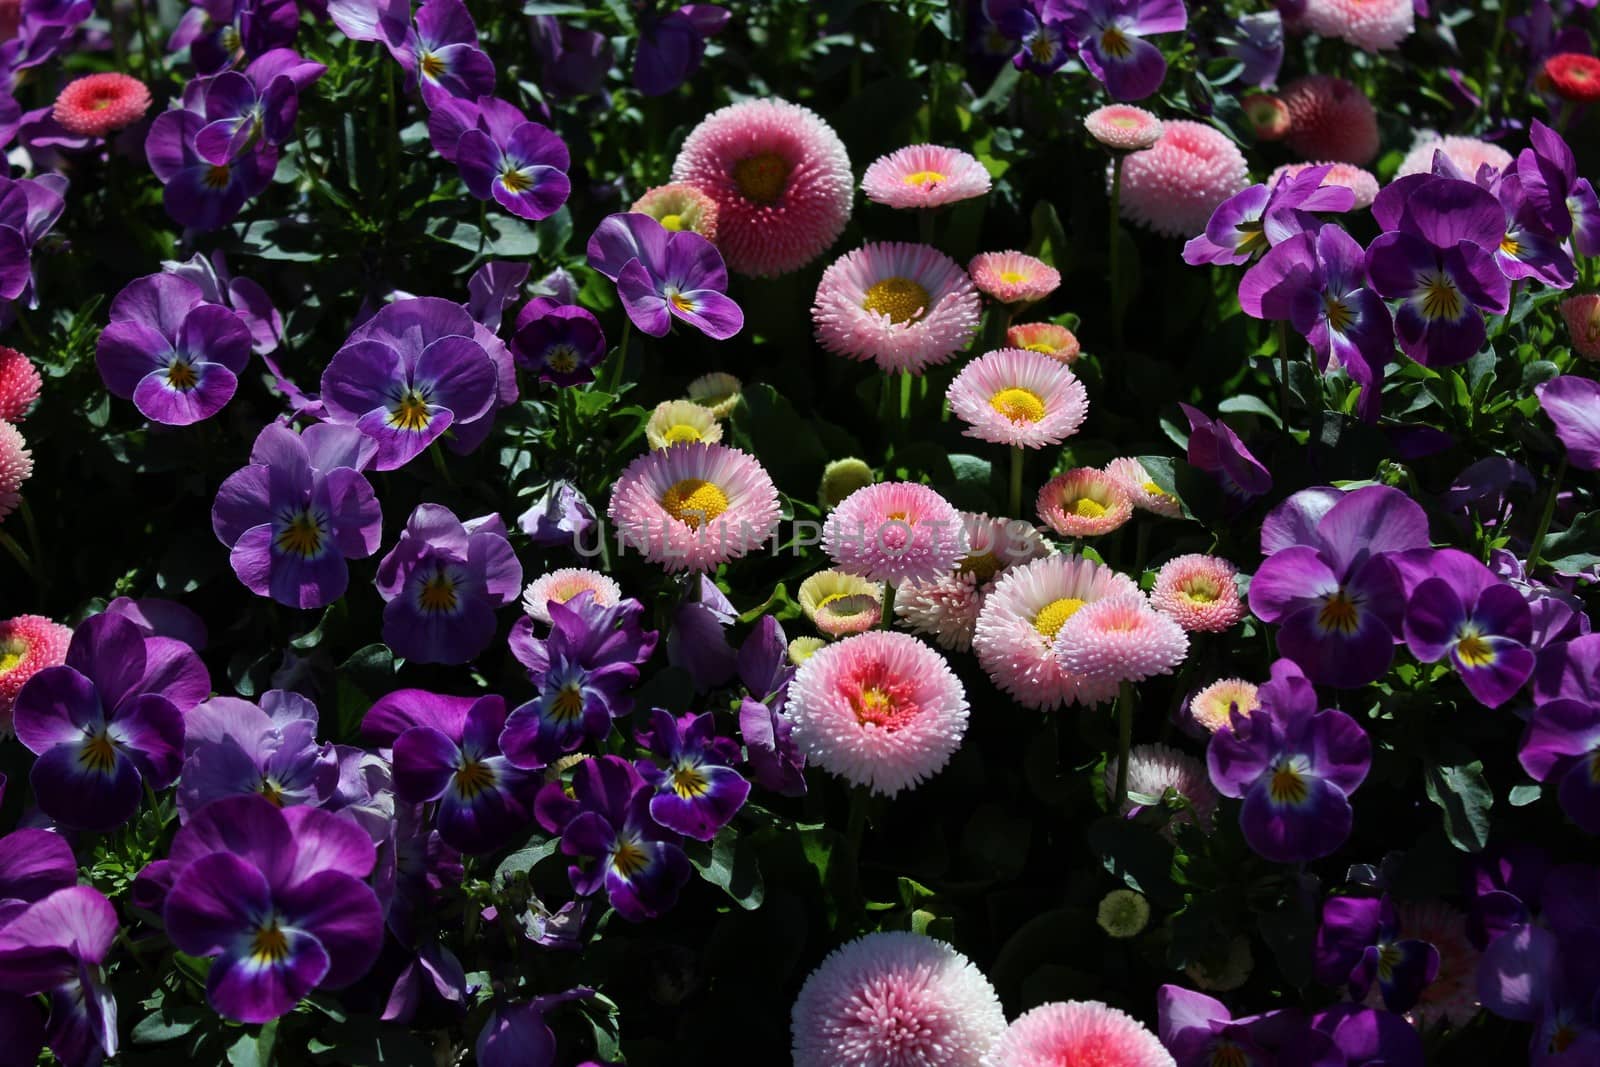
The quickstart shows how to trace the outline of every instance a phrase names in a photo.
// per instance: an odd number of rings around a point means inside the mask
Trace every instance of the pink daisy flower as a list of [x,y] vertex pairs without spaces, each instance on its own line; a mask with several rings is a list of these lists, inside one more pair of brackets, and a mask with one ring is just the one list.
[[1011,1023],[984,1061],[986,1067],[1066,1067],[1070,1065],[1093,1065],[1097,1067],[1176,1067],[1175,1061],[1156,1036],[1129,1015],[1095,1000],[1046,1003],[1023,1014]]
[[[1160,800],[1169,788],[1189,803],[1189,808],[1176,813],[1162,829],[1163,836],[1173,840],[1175,826],[1180,823],[1194,825],[1204,832],[1211,833],[1218,797],[1202,761],[1179,750],[1162,744],[1133,745],[1129,754],[1127,786],[1130,796],[1123,801],[1119,814],[1128,815],[1144,806],[1133,799],[1133,794]],[[1114,755],[1107,763],[1103,779],[1107,797],[1114,797],[1120,760]]]
[[52,115],[63,128],[80,135],[101,137],[131,125],[143,116],[151,105],[151,95],[145,85],[133,77],[118,73],[98,73],[76,79],[62,89],[53,107]]
[[1513,157],[1504,149],[1478,138],[1450,135],[1427,137],[1419,140],[1405,156],[1396,172],[1396,178],[1414,174],[1431,172],[1435,152],[1441,152],[1460,170],[1470,178],[1475,178],[1480,167],[1486,165],[1499,173],[1514,163]]
[[717,234],[718,207],[715,201],[695,186],[684,183],[669,183],[649,190],[633,203],[629,211],[648,215],[658,221],[668,232],[691,231],[715,243]]
[[809,109],[780,99],[763,99],[732,104],[708,115],[687,137],[672,168],[672,182],[692,185],[714,201],[718,209],[716,242],[730,270],[745,275],[774,276],[796,271],[821,255],[843,231],[853,204],[854,180],[845,146],[830,126]]
[[942,769],[965,735],[969,707],[960,681],[939,653],[912,635],[882,630],[853,635],[815,653],[800,667],[789,688],[787,711],[794,725],[794,739],[812,763],[874,793],[891,796],[921,783]]
[[527,615],[536,620],[547,624],[551,622],[549,607],[551,603],[564,604],[583,592],[591,592],[595,606],[610,607],[620,602],[622,595],[621,587],[608,576],[594,570],[582,568],[563,568],[540,576],[527,586],[523,595],[522,604]]
[[1225,678],[1212,683],[1194,694],[1188,705],[1189,717],[1208,732],[1214,733],[1230,725],[1234,713],[1247,717],[1259,707],[1258,688],[1255,684],[1241,678]]
[[793,1067],[983,1067],[984,1055],[1005,1028],[1004,1013],[992,985],[969,960],[944,942],[906,931],[884,931],[866,935],[835,949],[805,981],[791,1014]]
[[5,421],[0,421],[0,519],[3,519],[16,509],[21,499],[20,490],[33,471],[33,459],[23,436],[17,428]]
[[1300,163],[1281,165],[1273,171],[1266,184],[1271,188],[1284,176],[1291,177],[1310,167],[1327,166],[1332,167],[1321,181],[1321,186],[1342,186],[1351,190],[1355,196],[1354,210],[1370,207],[1379,189],[1377,178],[1370,172],[1360,167],[1345,163],[1315,162]]
[[972,280],[980,291],[1004,304],[1017,304],[1037,301],[1055,291],[1060,286],[1061,276],[1057,270],[1037,258],[1015,250],[977,254],[969,263],[968,270]]
[[964,435],[999,444],[1030,448],[1058,445],[1078,431],[1087,416],[1088,400],[1085,387],[1067,365],[1045,354],[1019,349],[1003,349],[985,354],[965,365],[946,391],[951,411],[967,425]]
[[1063,669],[1051,651],[1052,645],[1062,626],[1085,605],[1113,595],[1138,593],[1137,587],[1130,579],[1095,561],[1064,554],[1041,558],[1003,573],[985,599],[973,634],[973,647],[984,670],[999,688],[1025,707],[1049,711],[1078,702],[1087,705],[1103,702],[1116,694],[1116,685],[1090,681]]
[[882,584],[834,569],[826,569],[808,576],[798,589],[797,598],[806,617],[822,632],[834,638],[864,632],[877,626],[880,621],[884,591]]
[[969,650],[982,605],[998,576],[1010,568],[1048,554],[1050,549],[1031,524],[1018,520],[989,517],[983,514],[962,513],[968,553],[959,563],[955,572],[932,580],[907,582],[896,592],[895,613],[912,631],[932,637],[942,648],[963,652]]
[[[1466,1026],[1478,1014],[1477,977],[1482,954],[1467,937],[1467,916],[1442,900],[1396,902],[1401,936],[1428,941],[1438,951],[1440,960],[1437,978],[1423,989],[1416,1004],[1405,1014],[1409,1021],[1423,1030],[1447,1022],[1457,1028]],[[1368,1003],[1374,1007],[1382,1008],[1381,991],[1375,983],[1369,992]]]
[[1371,102],[1353,83],[1333,76],[1319,74],[1301,77],[1284,88],[1281,97],[1291,114],[1291,127],[1285,142],[1292,151],[1308,160],[1320,159],[1363,166],[1376,157],[1379,147],[1379,136],[1375,111]]
[[818,341],[827,351],[856,360],[874,360],[884,372],[910,371],[917,374],[928,365],[942,363],[967,346],[977,331],[981,310],[979,294],[958,263],[927,245],[897,242],[871,243],[842,257],[827,268],[820,281],[812,311]]
[[1103,146],[1118,151],[1133,151],[1147,148],[1155,144],[1163,134],[1165,127],[1155,115],[1143,108],[1126,104],[1116,104],[1095,109],[1084,118],[1084,125],[1092,137]]
[[1132,513],[1132,498],[1121,482],[1094,468],[1074,468],[1053,478],[1040,489],[1036,502],[1037,512],[1046,525],[1063,536],[1074,537],[1098,536],[1115,530],[1128,521]]
[[1112,684],[1141,681],[1154,676],[1168,674],[1186,657],[1190,646],[1187,633],[1169,617],[1151,609],[1143,594],[1135,593],[1109,597],[1084,606],[1065,623],[1057,635],[1052,649],[1064,671]]
[[1237,568],[1228,560],[1205,554],[1186,554],[1174,558],[1161,567],[1150,595],[1151,606],[1175,620],[1187,632],[1224,632],[1244,618],[1246,609],[1237,587]]
[[1156,484],[1136,457],[1122,457],[1112,460],[1104,469],[1104,473],[1119,483],[1129,495],[1134,507],[1166,517],[1179,517],[1183,514],[1180,502]]
[[1191,121],[1166,122],[1162,136],[1148,149],[1128,154],[1123,165],[1120,201],[1121,216],[1162,235],[1186,237],[1203,230],[1216,206],[1249,186],[1247,163],[1237,146],[1225,135],[1211,126]]
[[822,544],[829,557],[840,569],[872,580],[898,583],[911,579],[928,580],[950,573],[964,553],[961,517],[954,507],[930,487],[914,483],[889,482],[865,486],[846,497],[828,516],[822,532]]
[[[1583,358],[1592,362],[1600,361],[1600,294],[1589,293],[1566,298],[1561,301],[1559,310],[1568,328],[1573,350]],[[0,383],[0,394],[3,394],[4,383]],[[0,366],[0,375],[4,367]]]
[[684,570],[705,571],[750,552],[773,534],[779,519],[777,491],[761,464],[743,451],[717,444],[691,443],[648,452],[632,461],[614,485],[608,514],[626,543],[670,572]]
[[72,634],[72,629],[41,616],[24,615],[0,621],[0,740],[12,735],[12,709],[18,692],[33,675],[46,668],[63,664]]
[[1081,346],[1072,331],[1064,327],[1050,323],[1028,323],[1008,327],[1006,335],[1007,347],[1040,352],[1068,365],[1076,361],[1081,352]]
[[1413,32],[1415,24],[1415,14],[1412,0],[1307,0],[1301,19],[1305,27],[1323,37],[1341,39],[1369,53],[1392,49]]
[[966,152],[943,146],[923,144],[904,147],[879,158],[868,167],[862,179],[862,189],[868,199],[895,208],[927,209],[986,195],[991,187],[991,178],[981,162]]
[[38,370],[27,356],[11,348],[0,346],[0,421],[15,423],[22,421],[40,395],[42,380]]

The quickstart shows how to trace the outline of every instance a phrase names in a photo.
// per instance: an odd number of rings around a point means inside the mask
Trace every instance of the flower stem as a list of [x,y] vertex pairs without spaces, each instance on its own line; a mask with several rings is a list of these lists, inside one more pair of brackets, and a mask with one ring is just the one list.
[[867,814],[868,794],[865,786],[855,785],[851,792],[846,838],[850,851],[859,872],[862,840],[864,835]]
[[1530,573],[1537,567],[1544,542],[1554,515],[1561,486],[1568,464],[1568,457],[1563,455],[1552,478],[1545,506],[1527,558],[1527,568]]
[[1511,0],[1499,0],[1497,18],[1490,45],[1485,55],[1483,71],[1479,84],[1480,98],[1484,107],[1488,109],[1491,78],[1496,68],[1496,63],[1507,26],[1508,13]]
[[892,629],[894,617],[894,607],[896,592],[896,588],[893,582],[884,582],[884,595],[881,607],[880,622],[881,628],[887,630]]
[[1515,304],[1521,284],[1521,278],[1512,282],[1508,302],[1507,311],[1501,318],[1493,339],[1498,340],[1506,335],[1509,329]]
[[912,388],[912,375],[910,371],[901,371],[899,409],[901,429],[906,430],[909,437],[909,428]]
[[1279,412],[1285,432],[1289,431],[1291,397],[1289,385],[1289,351],[1286,321],[1281,320],[1276,323],[1277,343],[1280,366]]
[[1015,519],[1021,517],[1024,453],[1022,447],[1013,445],[1011,451],[1009,494],[1008,498],[1009,506],[1008,517]]
[[605,392],[615,394],[619,391],[624,377],[626,360],[632,331],[632,319],[625,317],[623,331],[614,365],[610,368],[602,387]]
[[1113,158],[1113,173],[1110,197],[1109,240],[1109,275],[1111,299],[1111,320],[1114,348],[1114,354],[1120,354],[1124,348],[1122,314],[1123,306],[1119,265],[1119,227],[1120,189],[1124,155],[1118,152]]
[[1122,681],[1118,704],[1118,760],[1115,791],[1116,795],[1111,806],[1113,813],[1120,812],[1127,797],[1127,783],[1133,716],[1134,690],[1131,682]]

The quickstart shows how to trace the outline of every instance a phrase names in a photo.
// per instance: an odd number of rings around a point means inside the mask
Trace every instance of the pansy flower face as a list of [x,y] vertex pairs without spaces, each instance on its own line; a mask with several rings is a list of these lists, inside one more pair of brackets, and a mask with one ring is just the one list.
[[395,789],[402,799],[414,803],[438,801],[437,828],[446,843],[466,853],[490,851],[531,820],[531,804],[540,780],[512,766],[500,750],[499,737],[506,721],[505,703],[499,696],[488,696],[473,704],[466,716],[458,739],[431,726],[415,726],[400,734],[394,744]]
[[516,765],[532,769],[544,766],[578,747],[586,738],[603,738],[609,731],[613,715],[607,700],[617,681],[628,683],[637,678],[637,669],[631,664],[612,664],[589,669],[560,651],[551,657],[548,671],[544,674],[538,697],[511,712],[501,744]]
[[570,182],[566,173],[570,163],[568,149],[560,138],[541,124],[525,121],[498,136],[480,129],[469,130],[461,136],[456,145],[456,160],[469,191],[480,199],[492,199],[511,213],[530,220],[542,219],[552,214],[565,202],[570,191]]
[[583,761],[574,771],[572,785],[574,799],[563,803],[562,852],[570,856],[590,858],[587,868],[575,864],[568,871],[575,892],[586,896],[604,890],[617,913],[629,921],[642,921],[670,908],[690,875],[690,863],[678,843],[677,835],[661,828],[649,815],[650,791],[631,764],[613,755]]
[[657,708],[651,713],[651,748],[661,764],[641,761],[636,765],[645,782],[655,789],[649,801],[650,814],[657,823],[692,838],[708,841],[738,813],[749,793],[751,785],[729,765],[738,758],[738,747],[716,736],[714,717],[708,713],[676,720],[669,712]]
[[425,103],[431,108],[451,97],[469,100],[494,93],[495,69],[491,59],[479,46],[476,28],[465,4],[460,0],[425,0],[415,13],[415,22],[395,56],[417,80]]
[[1421,991],[1437,977],[1440,964],[1439,950],[1426,941],[1402,936],[1397,908],[1387,896],[1379,898],[1332,897],[1324,904],[1316,946],[1317,978],[1333,987],[1346,986],[1354,1000],[1363,999],[1374,984],[1378,985],[1385,1007],[1391,1012],[1404,1012],[1414,1006]]
[[1520,764],[1535,780],[1554,784],[1561,807],[1580,828],[1591,834],[1600,833],[1600,706],[1592,702],[1562,697],[1540,704],[1534,711],[1519,751]]
[[1069,31],[1077,40],[1079,56],[1091,73],[1102,81],[1113,98],[1123,101],[1139,100],[1151,95],[1159,88],[1166,72],[1166,61],[1160,49],[1141,38],[1149,34],[1182,31],[1187,23],[1187,12],[1181,0],[1073,0],[1063,5]]
[[1488,707],[1499,707],[1516,694],[1532,673],[1535,660],[1532,650],[1532,613],[1525,598],[1512,585],[1501,580],[1471,556],[1455,549],[1432,553],[1425,570],[1431,575],[1415,585],[1406,608],[1403,634],[1413,654],[1426,663],[1447,658],[1475,698]]

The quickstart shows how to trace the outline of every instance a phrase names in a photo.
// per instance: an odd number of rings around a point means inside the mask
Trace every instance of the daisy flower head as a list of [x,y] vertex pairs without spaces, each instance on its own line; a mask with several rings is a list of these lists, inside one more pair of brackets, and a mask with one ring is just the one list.
[[692,400],[667,400],[657,405],[646,423],[645,432],[650,449],[661,449],[675,445],[701,442],[716,443],[722,439],[722,427],[712,410]]
[[1247,717],[1260,706],[1258,688],[1255,684],[1241,678],[1225,678],[1212,683],[1194,694],[1188,704],[1189,717],[1211,734],[1230,725],[1234,714]]
[[102,137],[127,127],[138,121],[150,107],[152,100],[149,90],[141,81],[124,74],[108,72],[77,78],[62,89],[52,109],[52,115],[60,125],[71,132],[84,136]]
[[1049,554],[1050,547],[1031,524],[1024,521],[962,512],[965,554],[953,572],[931,580],[909,580],[896,592],[895,613],[912,631],[932,637],[942,648],[962,652],[969,650],[982,604],[998,576],[1010,568]]
[[810,636],[803,636],[792,639],[787,646],[787,656],[790,663],[797,667],[802,664],[818,651],[825,647],[828,643],[823,639]]
[[1087,416],[1088,398],[1084,385],[1066,364],[1044,354],[1023,349],[1002,349],[985,354],[965,365],[946,392],[952,413],[968,425],[964,435],[995,443],[1033,449],[1060,444],[1079,430]]
[[1090,681],[1063,669],[1052,652],[1052,643],[1065,623],[1086,604],[1117,594],[1138,594],[1137,586],[1128,578],[1095,561],[1073,555],[1061,554],[1044,557],[1014,568],[1001,575],[985,599],[974,630],[973,645],[981,666],[995,684],[1020,704],[1039,710],[1055,710],[1077,701],[1089,705],[1101,702],[1116,694],[1116,685]]
[[[1218,799],[1202,761],[1179,750],[1163,744],[1134,745],[1129,752],[1127,784],[1130,797],[1123,799],[1119,814],[1130,815],[1143,806],[1132,798],[1131,793],[1159,801],[1170,788],[1190,806],[1176,814],[1162,829],[1163,837],[1173,838],[1173,827],[1179,823],[1189,823],[1207,833],[1211,832]],[[1114,756],[1107,763],[1103,779],[1107,797],[1114,797],[1120,760]]]
[[[1573,350],[1581,357],[1591,362],[1600,362],[1600,294],[1587,293],[1565,298],[1559,303],[1559,311],[1568,329]],[[0,396],[3,396],[4,383],[0,383]]]
[[942,769],[965,736],[969,708],[962,683],[939,653],[912,635],[880,630],[853,635],[817,652],[802,665],[790,685],[787,710],[794,724],[794,739],[812,763],[874,793],[891,796],[919,784]]
[[0,345],[0,420],[17,423],[23,420],[39,397],[42,385],[41,375],[30,359],[23,353]]
[[963,554],[962,520],[956,509],[933,489],[916,483],[894,482],[864,486],[847,497],[829,514],[821,534],[824,549],[838,568],[873,580],[898,583],[910,579],[932,579],[951,572]]
[[807,979],[792,1009],[793,1067],[983,1067],[983,1056],[1005,1028],[1003,1009],[991,984],[967,958],[942,941],[906,931],[882,931],[863,936],[833,951]]
[[1449,135],[1445,136],[1429,136],[1420,138],[1402,160],[1396,172],[1396,177],[1432,172],[1435,151],[1440,152],[1468,178],[1475,178],[1480,168],[1486,165],[1496,172],[1502,172],[1514,163],[1514,159],[1505,149],[1478,138]]
[[1245,617],[1246,609],[1237,584],[1237,568],[1227,560],[1206,554],[1186,554],[1174,558],[1161,567],[1150,595],[1151,605],[1177,622],[1184,630],[1194,632],[1222,632],[1232,627]]
[[[1441,900],[1396,902],[1400,930],[1405,938],[1427,941],[1439,952],[1439,967],[1436,979],[1423,988],[1416,1003],[1405,1015],[1415,1025],[1424,1030],[1445,1022],[1459,1028],[1471,1022],[1481,1008],[1477,994],[1477,980],[1481,954],[1467,936],[1468,916]],[[1381,989],[1375,982],[1367,997],[1371,1007],[1382,1007]]]
[[1414,31],[1415,12],[1412,0],[1307,0],[1302,18],[1305,26],[1322,37],[1339,39],[1370,53],[1394,48]]
[[1056,290],[1061,282],[1061,276],[1056,269],[1037,258],[1015,250],[982,253],[974,257],[968,265],[968,272],[972,280],[980,291],[1003,304],[1025,304],[1040,300]]
[[832,509],[857,490],[874,483],[875,477],[873,470],[865,461],[855,457],[847,457],[839,460],[830,461],[825,468],[818,490],[819,501],[824,509]]
[[1319,159],[1364,166],[1377,156],[1380,143],[1375,110],[1372,103],[1359,88],[1347,80],[1328,75],[1305,75],[1284,87],[1281,97],[1290,112],[1290,129],[1284,141],[1290,150],[1308,160]]
[[562,568],[542,575],[527,586],[523,594],[522,605],[526,614],[534,620],[548,624],[552,621],[549,608],[551,604],[567,604],[582,592],[591,594],[591,605],[596,608],[607,608],[619,603],[622,596],[621,588],[612,578],[600,572],[584,568]]
[[818,341],[826,350],[850,359],[875,361],[883,371],[920,373],[927,366],[944,362],[969,344],[977,331],[981,310],[979,294],[961,266],[929,245],[884,241],[865,245],[834,262],[823,272],[811,313]]
[[776,98],[745,101],[727,106],[708,115],[687,137],[672,168],[672,182],[693,185],[717,204],[717,244],[731,271],[744,275],[775,276],[798,270],[822,254],[843,231],[853,203],[854,181],[846,148],[832,128],[810,109]]
[[26,681],[42,670],[63,664],[72,635],[72,629],[41,616],[23,615],[0,621],[0,740],[12,735],[12,709],[16,696]]
[[1238,147],[1226,135],[1208,125],[1186,120],[1166,123],[1161,137],[1149,148],[1129,154],[1124,161],[1121,180],[1120,211],[1124,218],[1165,236],[1186,237],[1203,231],[1215,208],[1250,185],[1247,164]]
[[33,460],[25,439],[19,430],[8,422],[0,421],[0,520],[16,509],[21,500],[21,488],[33,472]]
[[1084,606],[1063,624],[1051,648],[1063,670],[1105,683],[1139,682],[1154,676],[1168,674],[1186,657],[1190,646],[1187,633],[1173,620],[1151,608],[1143,595],[1136,592],[1107,598]]
[[1025,1013],[1012,1022],[984,1060],[985,1067],[1060,1067],[1064,1065],[1093,1064],[1097,1067],[1176,1067],[1176,1062],[1155,1035],[1128,1014],[1097,1001],[1070,1001],[1044,1004]]
[[1282,140],[1287,134],[1291,125],[1291,117],[1287,105],[1276,95],[1263,92],[1253,92],[1241,98],[1240,105],[1258,141],[1269,142]]
[[1070,329],[1051,323],[1028,323],[1008,327],[1006,335],[1006,347],[1044,353],[1063,363],[1071,365],[1081,353],[1081,344]]
[[1179,517],[1183,514],[1181,504],[1176,498],[1166,492],[1154,481],[1138,459],[1133,457],[1121,457],[1110,461],[1103,472],[1121,484],[1129,495],[1134,507],[1166,517]]
[[693,185],[682,183],[669,183],[649,190],[631,205],[630,212],[646,214],[655,219],[668,231],[692,231],[715,243],[717,234],[718,208],[716,202]]
[[711,372],[693,379],[687,386],[687,398],[710,409],[716,418],[723,419],[733,414],[742,397],[742,383],[734,375],[722,372]]
[[875,627],[879,621],[884,591],[882,584],[835,569],[825,569],[809,576],[801,583],[797,596],[804,615],[821,631],[831,637],[860,633]]
[[927,209],[986,195],[991,189],[991,178],[981,162],[966,152],[943,146],[923,144],[904,147],[879,158],[868,167],[862,179],[862,189],[868,199],[895,208]]
[[1563,52],[1551,56],[1546,60],[1541,71],[1541,80],[1548,83],[1552,91],[1563,100],[1575,103],[1584,104],[1600,101],[1600,58],[1583,53]]
[[1140,893],[1125,888],[1109,892],[1101,901],[1097,911],[1097,925],[1111,937],[1122,939],[1135,937],[1147,927],[1151,912],[1147,899]]
[[706,571],[748,553],[770,537],[779,522],[778,494],[767,472],[754,457],[734,448],[701,442],[647,452],[628,465],[613,488],[608,516],[625,542],[670,572],[683,570]]
[[1351,190],[1356,197],[1351,210],[1360,210],[1371,206],[1379,190],[1377,178],[1369,171],[1351,164],[1324,161],[1288,164],[1280,166],[1274,170],[1266,183],[1269,189],[1275,187],[1281,178],[1292,177],[1309,168],[1326,166],[1330,167],[1320,183],[1322,187],[1333,186],[1342,186]]
[[1085,127],[1093,138],[1103,146],[1116,151],[1134,151],[1151,147],[1161,138],[1164,128],[1162,121],[1145,109],[1129,104],[1115,104],[1095,109],[1084,118]]
[[1132,516],[1132,497],[1121,482],[1094,468],[1074,468],[1053,478],[1042,487],[1037,497],[1036,508],[1043,522],[1060,535],[1070,537],[1097,536],[1118,529]]

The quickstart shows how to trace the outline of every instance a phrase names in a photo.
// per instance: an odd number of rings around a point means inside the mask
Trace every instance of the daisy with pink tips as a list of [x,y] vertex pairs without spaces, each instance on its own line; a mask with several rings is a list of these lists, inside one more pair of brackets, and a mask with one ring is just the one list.
[[1150,595],[1151,606],[1171,618],[1187,632],[1224,632],[1242,620],[1247,612],[1237,584],[1237,568],[1228,560],[1205,554],[1186,554],[1174,558],[1161,567]]
[[910,579],[929,580],[950,573],[964,554],[961,515],[945,498],[929,487],[915,483],[887,482],[862,487],[845,498],[828,516],[822,532],[822,546],[839,569],[878,582],[900,583]]
[[891,796],[923,782],[944,767],[965,736],[969,708],[962,683],[939,653],[911,635],[887,631],[874,631],[848,637],[815,653],[800,667],[789,688],[787,712],[794,724],[794,738],[809,762],[873,793]]
[[883,584],[835,569],[826,569],[808,576],[801,584],[797,592],[797,599],[804,614],[819,630],[832,638],[864,632],[877,626],[880,619],[884,589]]
[[16,696],[26,681],[42,670],[65,663],[66,653],[72,637],[72,630],[45,617],[34,615],[22,615],[0,621],[0,740],[12,736],[12,709]]
[[1041,353],[1017,349],[1002,349],[986,354],[967,364],[952,382],[947,393],[951,411],[967,425],[964,435],[999,444],[1035,449],[1060,444],[1079,430],[1088,414],[1087,391],[1075,374],[1063,363]]
[[32,475],[34,465],[31,451],[28,449],[26,440],[19,430],[8,422],[0,421],[0,519],[4,519],[21,504],[21,487]]
[[1066,537],[1098,536],[1118,529],[1131,518],[1133,504],[1130,494],[1121,482],[1094,468],[1074,468],[1053,478],[1040,489],[1035,503],[1039,516],[1052,530]]
[[42,379],[38,370],[26,355],[8,347],[0,346],[0,421],[15,423],[22,421],[37,401],[41,391]]
[[1171,618],[1152,609],[1143,595],[1136,592],[1109,597],[1084,606],[1063,624],[1053,643],[1053,652],[1063,670],[1093,681],[1115,686],[1125,682],[1138,682],[1171,672],[1188,654],[1189,640],[1186,632]]
[[854,360],[874,360],[882,371],[919,373],[927,366],[945,362],[971,342],[978,328],[981,311],[979,294],[960,265],[928,245],[897,242],[870,243],[831,264],[822,276],[811,312],[818,340],[825,350]]
[[1070,1001],[1044,1004],[1025,1013],[1012,1022],[984,1060],[984,1067],[1052,1067],[1091,1063],[1108,1067],[1176,1067],[1176,1061],[1155,1035],[1128,1014],[1096,1001]]
[[1511,154],[1499,146],[1477,138],[1453,135],[1441,136],[1434,135],[1420,138],[1404,157],[1396,172],[1396,178],[1432,172],[1435,151],[1441,153],[1460,171],[1470,179],[1475,179],[1480,168],[1486,166],[1496,172],[1503,172],[1515,162]]
[[1134,151],[1150,147],[1158,141],[1164,131],[1164,125],[1155,115],[1143,108],[1126,104],[1116,104],[1097,109],[1085,117],[1084,124],[1091,136],[1102,145],[1116,151]]
[[[1162,743],[1132,746],[1128,758],[1127,788],[1129,795],[1123,799],[1119,813],[1130,817],[1152,802],[1159,804],[1169,788],[1189,806],[1176,813],[1160,830],[1171,841],[1176,825],[1184,823],[1196,826],[1205,833],[1211,833],[1218,799],[1204,763],[1199,759]],[[1114,757],[1107,761],[1103,781],[1108,797],[1114,794],[1121,759]]]
[[1051,549],[1030,522],[1004,518],[992,518],[984,514],[962,513],[967,551],[954,572],[932,580],[908,581],[898,590],[894,610],[899,620],[914,632],[932,637],[942,648],[962,652],[969,650],[983,604],[999,576],[1014,567],[1049,554]]
[[1306,159],[1319,159],[1365,166],[1378,155],[1380,138],[1374,105],[1359,87],[1347,80],[1330,75],[1313,74],[1301,77],[1285,86],[1279,97],[1290,112],[1290,127],[1284,141],[1287,148]]
[[718,209],[716,202],[696,187],[685,183],[670,183],[649,189],[633,204],[629,211],[647,215],[659,222],[667,232],[691,231],[711,241],[715,243],[717,233]]
[[1110,461],[1103,472],[1121,484],[1129,495],[1134,507],[1162,516],[1175,518],[1182,516],[1182,507],[1177,498],[1165,492],[1151,477],[1140,461],[1133,457],[1121,457]]
[[1062,278],[1057,270],[1039,259],[1016,250],[982,253],[974,257],[968,265],[969,275],[980,291],[1003,304],[1025,304],[1043,299],[1059,287]]
[[[1121,162],[1120,215],[1164,236],[1185,237],[1203,231],[1215,208],[1250,185],[1246,160],[1229,136],[1206,124],[1190,121],[1167,122],[1160,137],[1150,148],[1128,154]],[[1115,160],[1107,173],[1114,176]]]
[[626,544],[670,572],[686,570],[703,572],[742,556],[766,541],[776,529],[779,518],[777,492],[766,471],[755,458],[737,449],[715,444],[690,443],[645,453],[627,466],[613,489],[608,515]]
[[1224,678],[1210,684],[1194,694],[1188,704],[1189,718],[1211,734],[1230,725],[1234,715],[1247,717],[1260,706],[1257,685],[1242,678]]
[[1006,334],[1006,347],[1043,353],[1060,362],[1071,365],[1081,353],[1081,345],[1071,329],[1051,323],[1045,322],[1020,324],[1008,327]]
[[1372,53],[1395,48],[1414,31],[1416,9],[1412,0],[1308,0],[1300,17],[1306,27],[1323,38],[1340,39],[1368,53]]
[[904,147],[879,158],[868,167],[862,179],[862,189],[868,199],[895,208],[927,209],[986,195],[991,189],[991,178],[981,162],[966,152],[938,145],[921,144]]
[[592,569],[578,568],[564,568],[541,575],[524,589],[522,603],[525,613],[534,620],[548,624],[552,622],[549,608],[551,604],[565,604],[581,593],[587,592],[592,595],[591,604],[597,608],[608,608],[619,603],[622,595],[620,586],[610,577]]

